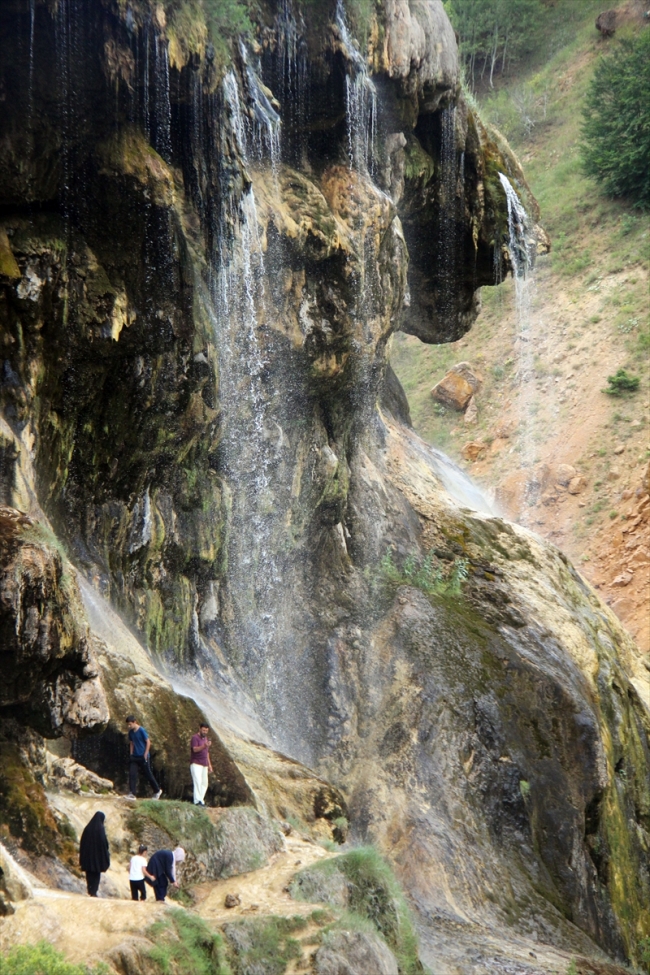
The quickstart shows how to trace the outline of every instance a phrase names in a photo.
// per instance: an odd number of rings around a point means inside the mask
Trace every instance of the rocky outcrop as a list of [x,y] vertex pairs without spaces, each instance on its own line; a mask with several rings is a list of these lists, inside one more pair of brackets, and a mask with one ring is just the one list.
[[108,711],[88,633],[79,622],[80,596],[73,576],[66,574],[62,557],[55,547],[56,541],[43,527],[14,509],[2,507],[0,513],[0,637],[3,683],[0,692],[0,715],[17,718],[51,737],[65,733],[72,736],[92,730],[99,730],[108,721]]
[[316,975],[351,975],[351,973],[373,972],[377,975],[398,975],[397,961],[385,944],[375,935],[370,932],[348,932],[344,931],[329,935],[325,944],[317,950],[314,961]]

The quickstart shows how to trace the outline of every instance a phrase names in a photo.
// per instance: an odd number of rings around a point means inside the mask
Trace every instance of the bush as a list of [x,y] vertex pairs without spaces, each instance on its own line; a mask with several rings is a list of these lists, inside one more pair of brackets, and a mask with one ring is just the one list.
[[619,396],[637,391],[640,383],[640,379],[631,375],[623,368],[619,368],[615,374],[607,377],[608,387],[602,391],[610,395]]
[[0,975],[103,975],[109,971],[104,964],[91,968],[66,961],[62,954],[54,949],[51,945],[43,941],[35,945],[25,945],[12,948],[7,955],[0,956]]
[[157,943],[149,953],[152,960],[158,964],[165,975],[172,972],[176,975],[231,975],[231,969],[226,957],[224,942],[220,935],[211,931],[204,921],[198,917],[179,909],[174,909],[165,918],[148,928],[147,935]]
[[581,148],[584,172],[601,183],[609,195],[627,197],[639,207],[650,208],[650,100],[647,95],[650,88],[650,31],[646,27],[634,41],[622,40],[615,51],[600,60],[587,91],[583,113],[582,143]]

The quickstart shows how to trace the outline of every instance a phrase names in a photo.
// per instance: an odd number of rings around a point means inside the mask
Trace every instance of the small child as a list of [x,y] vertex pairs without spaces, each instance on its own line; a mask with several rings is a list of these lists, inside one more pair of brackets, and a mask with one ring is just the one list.
[[146,858],[147,847],[145,844],[141,844],[138,849],[138,854],[132,857],[128,869],[132,901],[146,900],[146,893],[145,876],[153,881],[157,878],[147,871],[147,856]]

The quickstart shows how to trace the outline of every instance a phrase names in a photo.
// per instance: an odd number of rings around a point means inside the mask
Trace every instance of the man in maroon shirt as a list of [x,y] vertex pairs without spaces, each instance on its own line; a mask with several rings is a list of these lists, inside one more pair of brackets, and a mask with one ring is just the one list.
[[208,785],[208,774],[213,771],[209,751],[211,743],[209,736],[209,726],[202,723],[199,727],[199,732],[192,737],[191,742],[190,769],[192,777],[194,793],[193,799],[195,805],[205,806],[204,799]]

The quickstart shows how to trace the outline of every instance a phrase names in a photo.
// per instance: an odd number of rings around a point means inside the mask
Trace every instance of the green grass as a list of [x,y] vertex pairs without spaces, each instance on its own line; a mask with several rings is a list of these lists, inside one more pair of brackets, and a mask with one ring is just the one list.
[[160,968],[162,975],[223,975],[232,975],[232,969],[228,961],[224,941],[221,935],[212,931],[202,919],[181,909],[175,909],[168,912],[163,920],[157,922],[148,929],[147,936],[156,943],[149,956]]
[[5,955],[0,955],[0,975],[108,975],[109,971],[108,966],[101,964],[91,968],[66,961],[63,955],[46,942],[42,941],[35,945],[25,945],[14,947]]
[[328,890],[337,890],[336,875],[344,880],[347,888],[347,911],[334,923],[333,928],[351,929],[362,928],[369,924],[382,936],[397,958],[400,975],[419,975],[424,971],[419,960],[417,937],[402,889],[388,864],[372,846],[356,848],[343,855],[325,860],[299,871],[291,885],[291,894],[298,899],[308,899],[315,890],[322,889],[326,898]]

